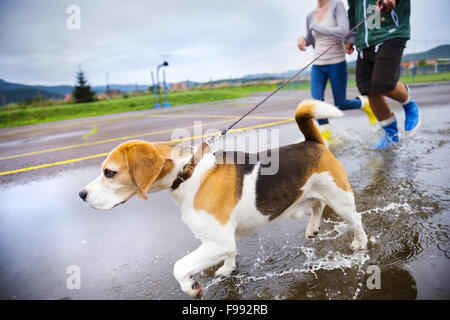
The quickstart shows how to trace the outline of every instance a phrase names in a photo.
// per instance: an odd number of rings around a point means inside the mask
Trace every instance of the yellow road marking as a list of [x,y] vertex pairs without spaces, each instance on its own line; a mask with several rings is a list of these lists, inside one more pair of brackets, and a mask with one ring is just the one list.
[[[106,143],[123,140],[136,138],[165,133],[173,131],[175,129],[167,129],[169,130],[164,130],[146,133],[137,134],[133,135],[114,138],[102,140],[79,144],[46,149],[25,153],[1,157],[0,156],[0,161],[3,160],[13,159],[23,157],[40,154],[52,152],[56,151],[60,151],[89,146]],[[198,117],[211,118],[239,119],[239,116],[222,115],[184,115],[180,117],[191,118],[200,118]],[[273,120],[282,120],[293,119],[286,117],[276,117],[254,116],[250,116],[245,119],[266,120],[264,119]],[[228,120],[223,120],[225,121],[220,121],[203,124],[203,126],[209,126],[228,122]],[[144,115],[151,117],[169,117],[173,118],[173,115]],[[198,126],[186,126],[178,129],[190,129]]]
[[[154,114],[150,114],[148,115],[144,115],[144,117],[153,117],[172,118],[176,117],[185,118],[212,118],[237,119],[241,117],[242,116],[230,115],[206,115],[190,114],[176,115]],[[267,120],[282,120],[291,119],[291,117],[271,116],[247,116],[246,119]]]
[[[22,172],[45,168],[55,166],[67,164],[95,158],[103,157],[108,155],[108,152],[99,154],[77,158],[61,161],[39,165],[25,168],[8,171],[0,172],[0,176],[5,175]],[[292,122],[295,120],[291,118],[289,119],[281,120],[279,121],[262,124],[236,129],[230,130],[229,133],[239,132],[248,130],[253,129],[272,126],[285,123]],[[210,133],[212,134],[207,134],[186,138],[169,141],[167,142],[180,142],[190,140],[194,140],[210,136],[216,135],[218,133]]]
[[98,131],[98,127],[96,126],[94,126],[89,133],[84,134],[82,137],[82,139],[86,139],[93,135],[94,134]]
[[48,167],[60,165],[77,162],[90,159],[101,157],[108,155],[108,153],[104,153],[100,154],[89,156],[72,159],[61,161],[45,164],[30,167],[19,169],[9,171],[1,172],[0,171],[0,176],[10,174],[27,171],[39,169]]
[[[120,137],[113,138],[74,145],[58,147],[30,152],[26,153],[8,156],[0,157],[0,160],[4,160],[17,158],[56,151],[60,151],[77,148],[90,146],[100,144],[135,138],[148,136],[171,132],[176,129],[168,129],[164,130],[138,134]],[[203,124],[203,126],[209,126],[222,123],[228,122],[228,120],[219,121]],[[199,127],[194,125],[192,126],[184,127],[179,129],[187,129]]]
[[[193,118],[197,117],[216,118],[239,118],[239,116],[213,115],[183,115],[181,112],[185,110],[175,110],[158,113],[153,113],[147,114],[143,113],[134,115],[122,116],[104,119],[94,119],[86,121],[81,121],[64,124],[61,125],[47,126],[30,129],[18,130],[7,133],[4,134],[0,133],[0,137],[17,135],[36,132],[45,130],[54,129],[64,128],[81,125],[85,125],[116,122],[129,119],[147,117],[168,117]],[[248,119],[265,119],[272,120],[281,119],[284,117],[276,117],[254,116],[249,116]]]

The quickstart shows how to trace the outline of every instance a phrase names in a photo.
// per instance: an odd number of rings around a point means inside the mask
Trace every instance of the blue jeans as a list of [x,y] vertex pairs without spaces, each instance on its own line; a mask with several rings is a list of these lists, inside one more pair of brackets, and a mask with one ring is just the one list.
[[[313,99],[324,101],[324,95],[328,79],[330,80],[335,105],[342,110],[357,109],[361,108],[361,103],[360,99],[346,99],[347,79],[348,74],[346,61],[343,62],[329,65],[313,65],[311,73],[311,92]],[[318,119],[319,124],[324,124],[328,123],[328,119]]]

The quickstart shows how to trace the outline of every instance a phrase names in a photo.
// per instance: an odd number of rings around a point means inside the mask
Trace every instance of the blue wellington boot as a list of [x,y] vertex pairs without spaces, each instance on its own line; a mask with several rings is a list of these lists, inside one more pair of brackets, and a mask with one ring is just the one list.
[[397,143],[399,140],[397,124],[396,120],[395,115],[390,118],[386,120],[380,122],[380,124],[382,128],[385,132],[385,136],[376,144],[371,148],[375,149],[385,149],[390,147]]
[[405,113],[405,132],[409,135],[411,135],[419,128],[420,124],[420,119],[419,108],[417,104],[416,104],[414,100],[410,100],[410,102],[408,103],[403,105],[403,106]]

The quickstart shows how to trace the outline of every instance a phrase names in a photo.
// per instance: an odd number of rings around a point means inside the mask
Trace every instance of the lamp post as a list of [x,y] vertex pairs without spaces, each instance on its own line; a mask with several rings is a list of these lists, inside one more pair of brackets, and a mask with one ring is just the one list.
[[165,70],[163,70],[163,77],[164,93],[164,100],[165,100],[163,104],[163,107],[169,107],[170,105],[170,104],[167,99],[167,88],[166,83]]
[[153,106],[154,108],[158,108],[162,106],[160,105],[162,104],[158,103],[157,91],[154,79],[154,75],[152,70],[151,73],[153,87],[153,90],[155,98],[155,102]]
[[[169,65],[167,61],[164,61],[163,63],[157,66],[156,76],[157,80],[158,91],[159,91],[159,87],[160,83],[159,78],[159,69],[162,67],[167,67]],[[159,97],[160,107],[161,105],[161,97],[160,92],[158,92],[159,96]]]

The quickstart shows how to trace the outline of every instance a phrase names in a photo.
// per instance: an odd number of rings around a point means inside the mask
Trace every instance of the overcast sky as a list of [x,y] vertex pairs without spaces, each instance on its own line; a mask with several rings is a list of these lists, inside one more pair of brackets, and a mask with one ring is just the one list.
[[[312,56],[312,49],[300,53],[296,47],[296,37],[305,34],[305,16],[315,7],[317,0],[131,0],[124,1],[110,0],[0,0],[0,78],[10,82],[50,85],[55,84],[74,84],[76,71],[80,64],[92,85],[105,85],[105,73],[109,73],[109,83],[132,84],[151,84],[150,73],[162,60],[161,54],[167,54],[170,65],[166,72],[168,82],[187,80],[204,81],[268,72],[282,72],[301,68]],[[430,1],[412,0],[412,39],[406,48],[407,53],[425,50],[440,44],[450,43],[449,0],[436,0]],[[81,28],[77,30],[68,30],[66,22],[70,15],[65,11],[73,3],[81,8]],[[348,60],[357,59],[355,53]]]

